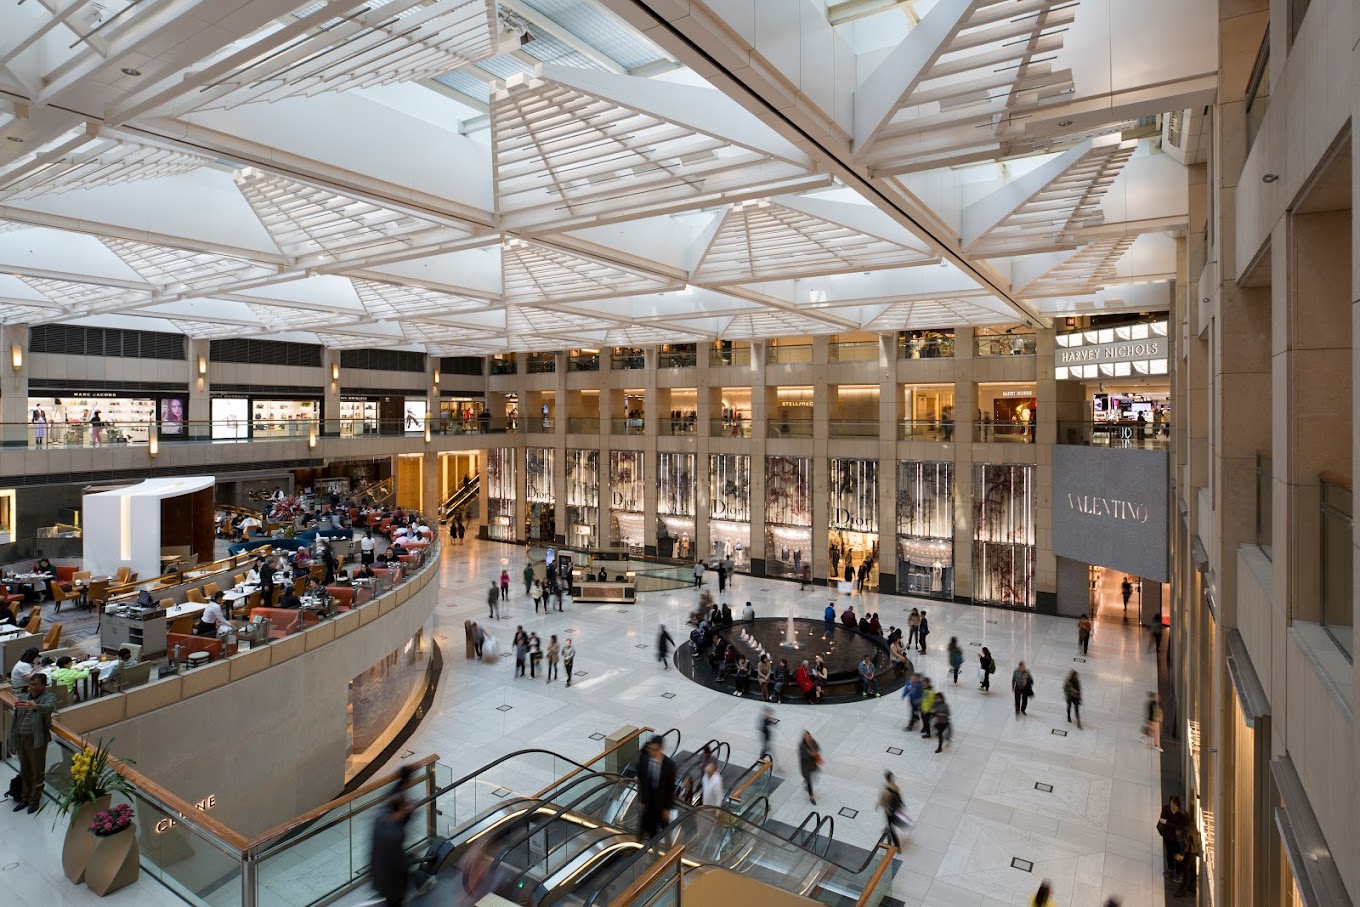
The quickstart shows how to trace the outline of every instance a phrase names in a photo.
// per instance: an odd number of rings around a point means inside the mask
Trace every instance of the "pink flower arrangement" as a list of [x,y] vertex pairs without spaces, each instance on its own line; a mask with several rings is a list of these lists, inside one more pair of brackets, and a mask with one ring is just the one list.
[[119,804],[111,809],[97,812],[89,828],[91,832],[100,837],[109,836],[125,830],[132,824],[133,810],[128,804]]

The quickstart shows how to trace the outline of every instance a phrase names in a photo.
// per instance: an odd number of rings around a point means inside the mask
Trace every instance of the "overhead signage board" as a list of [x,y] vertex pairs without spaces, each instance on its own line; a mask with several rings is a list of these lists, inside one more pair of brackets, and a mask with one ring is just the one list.
[[1168,528],[1167,524],[1168,454],[1164,450],[1120,449],[1059,445],[1053,449],[1053,548],[1056,555],[1162,582],[1168,581]]

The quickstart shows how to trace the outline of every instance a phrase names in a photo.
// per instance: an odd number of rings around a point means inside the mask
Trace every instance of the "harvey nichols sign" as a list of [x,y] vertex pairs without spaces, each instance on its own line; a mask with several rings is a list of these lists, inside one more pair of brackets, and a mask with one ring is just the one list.
[[1168,454],[1163,450],[1150,450],[1057,445],[1053,450],[1053,549],[1056,555],[1162,582],[1168,580],[1167,543]]
[[1055,358],[1057,367],[1087,364],[1106,364],[1167,358],[1167,343],[1165,337],[1151,337],[1144,339],[1113,342],[1109,343],[1057,348]]

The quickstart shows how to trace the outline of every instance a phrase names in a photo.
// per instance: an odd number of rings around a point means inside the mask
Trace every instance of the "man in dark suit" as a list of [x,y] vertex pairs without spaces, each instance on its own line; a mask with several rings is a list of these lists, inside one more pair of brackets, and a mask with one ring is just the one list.
[[662,737],[653,736],[639,757],[637,768],[640,803],[640,838],[644,841],[650,841],[670,821],[674,800],[676,777],[676,764],[664,754]]

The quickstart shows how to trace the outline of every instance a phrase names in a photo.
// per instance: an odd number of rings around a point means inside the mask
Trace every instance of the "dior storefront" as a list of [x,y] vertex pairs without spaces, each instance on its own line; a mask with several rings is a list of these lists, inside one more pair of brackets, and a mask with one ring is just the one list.
[[897,490],[897,590],[903,594],[952,600],[954,592],[954,502],[953,463],[904,461],[898,463]]
[[645,543],[645,460],[642,451],[615,450],[610,452],[610,543],[641,550]]
[[812,568],[812,460],[808,457],[768,456],[766,460],[766,512],[765,565],[767,576],[797,577],[805,566]]
[[707,555],[712,559],[731,558],[738,571],[747,572],[750,568],[750,529],[751,509],[750,502],[751,456],[738,454],[714,454],[709,456],[709,533],[711,550]]
[[566,539],[568,545],[591,549],[598,545],[600,477],[599,463],[600,457],[598,450],[568,449],[566,453],[565,474],[567,505],[567,526]]
[[829,462],[829,578],[832,582],[858,579],[862,567],[868,567],[862,586],[867,589],[876,589],[878,584],[879,562],[879,464],[877,460],[853,458],[832,458]]

